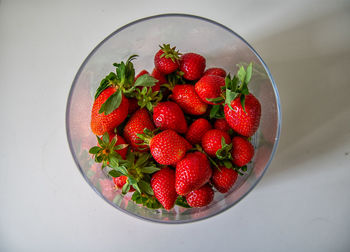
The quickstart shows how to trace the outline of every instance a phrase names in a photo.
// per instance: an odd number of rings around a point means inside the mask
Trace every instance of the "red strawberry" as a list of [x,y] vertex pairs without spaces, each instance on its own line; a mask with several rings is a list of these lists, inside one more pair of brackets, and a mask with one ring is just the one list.
[[169,168],[170,167],[165,167],[160,170],[152,175],[151,184],[152,189],[156,198],[162,205],[166,210],[170,210],[174,206],[177,196],[177,194],[175,188],[175,171]]
[[230,169],[224,166],[220,166],[219,169],[217,168],[214,169],[212,178],[211,179],[212,183],[217,190],[222,193],[224,193],[228,192],[236,181],[238,176],[238,174],[234,169]]
[[231,129],[230,127],[224,118],[220,119],[216,119],[216,121],[214,123],[214,128],[217,129],[227,132],[228,131]]
[[171,129],[178,132],[179,133],[185,133],[187,130],[187,123],[185,119],[184,115],[181,109],[177,104],[173,102],[167,101],[168,102],[163,102],[159,103],[154,107],[153,112],[153,120],[156,126],[156,127],[160,127],[161,130],[170,129]]
[[171,91],[173,92],[171,98],[173,100],[182,108],[185,113],[193,115],[202,115],[206,112],[208,105],[205,103],[203,103],[195,91],[195,89],[193,85],[185,84],[183,85],[175,85],[174,89]]
[[214,192],[212,188],[207,184],[200,188],[189,193],[186,197],[187,202],[189,206],[194,207],[203,207],[209,205],[212,201],[214,197]]
[[148,147],[145,145],[138,145],[143,142],[142,141],[138,139],[137,134],[142,134],[145,128],[151,131],[155,129],[155,127],[147,110],[145,109],[141,109],[137,111],[131,116],[131,117],[124,128],[123,133],[124,131],[124,137],[126,140],[133,148],[134,149],[138,151],[148,151],[146,150],[140,150]]
[[200,118],[196,120],[190,125],[186,134],[186,138],[189,142],[193,144],[197,144],[201,143],[202,136],[213,127],[211,125],[207,120],[203,118]]
[[[127,181],[128,177],[126,176],[121,176],[119,177],[113,177],[113,181],[117,189],[122,189],[122,188]],[[131,192],[135,191],[135,190],[131,185],[129,192]]]
[[154,58],[154,64],[157,69],[164,74],[169,74],[175,71],[179,66],[178,59],[179,61],[179,53],[180,52],[176,51],[176,47],[171,48],[169,44],[162,44],[164,45],[159,47],[162,48],[157,52]]
[[128,114],[130,115],[132,114],[140,108],[138,104],[138,100],[134,98],[130,98],[129,101]]
[[232,139],[232,158],[233,158],[232,162],[236,165],[240,167],[244,166],[245,165],[250,162],[254,155],[254,148],[252,144],[246,139],[242,137],[237,136]]
[[180,195],[186,195],[190,192],[199,188],[203,185],[208,182],[212,174],[212,170],[211,169],[210,164],[207,158],[204,153],[198,152],[194,152],[192,153],[188,153],[181,161],[176,164],[176,180],[175,184],[176,192]]
[[221,130],[215,129],[213,129],[208,131],[203,135],[202,140],[202,146],[204,150],[209,156],[214,157],[216,156],[216,152],[222,148],[222,138],[224,138],[226,144],[230,144],[231,140],[231,139],[227,132]]
[[139,138],[149,145],[151,153],[153,157],[159,164],[166,165],[171,165],[175,164],[183,158],[185,154],[189,147],[185,139],[172,130],[165,130],[154,136],[150,135],[146,132],[143,134],[138,134]]
[[140,73],[136,75],[134,81],[135,83],[137,79],[141,76],[147,74],[148,74],[150,73],[146,70],[141,70],[143,71],[139,72]]
[[95,100],[93,104],[91,115],[91,126],[92,132],[96,135],[102,135],[106,132],[111,131],[124,121],[128,114],[128,105],[129,107],[128,99],[122,96],[122,100],[120,106],[108,115],[107,116],[104,112],[100,114],[99,111],[108,98],[115,93],[117,89],[113,87],[108,87],[100,93],[100,94]]
[[226,85],[225,84],[225,80],[223,77],[214,75],[206,75],[201,78],[195,85],[195,90],[196,92],[203,102],[214,105],[215,103],[208,100],[208,99],[212,99],[220,97],[222,92],[221,87]]
[[[157,79],[159,81],[155,84],[158,85],[160,88],[160,84],[161,85],[168,82],[165,76],[165,75],[155,68],[154,68],[152,72],[151,76]],[[159,90],[155,90],[153,91],[157,91]]]
[[231,104],[232,109],[226,104],[224,108],[225,116],[227,122],[233,130],[242,135],[248,137],[253,135],[259,127],[261,114],[261,107],[260,103],[255,96],[249,93],[249,94],[245,96],[245,112],[243,109],[241,102],[240,95],[232,101]]
[[184,140],[186,148],[186,152],[187,151],[193,148],[193,147],[185,138]]
[[180,60],[180,70],[184,73],[183,77],[188,80],[196,80],[200,78],[203,74],[206,65],[206,61],[204,57],[198,54],[192,53],[187,53],[183,55],[182,56]]
[[226,71],[224,69],[215,67],[216,68],[208,68],[203,74],[203,76],[208,75],[215,75],[220,76],[225,78],[226,76]]

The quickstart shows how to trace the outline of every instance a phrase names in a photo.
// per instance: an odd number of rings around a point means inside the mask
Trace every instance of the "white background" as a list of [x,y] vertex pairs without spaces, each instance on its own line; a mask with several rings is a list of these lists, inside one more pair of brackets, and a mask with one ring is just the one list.
[[[350,251],[350,98],[350,1],[342,1],[259,1],[85,1],[1,1],[0,6],[0,168],[0,251]],[[191,224],[177,225],[155,224],[139,220],[117,211],[101,199],[85,182],[75,166],[68,147],[65,130],[65,107],[71,83],[81,63],[89,53],[102,39],[121,26],[141,17],[170,12],[190,13],[213,19],[229,27],[244,37],[260,54],[270,68],[280,92],[283,116],[281,141],[275,158],[265,176],[255,190],[236,206],[213,218]]]

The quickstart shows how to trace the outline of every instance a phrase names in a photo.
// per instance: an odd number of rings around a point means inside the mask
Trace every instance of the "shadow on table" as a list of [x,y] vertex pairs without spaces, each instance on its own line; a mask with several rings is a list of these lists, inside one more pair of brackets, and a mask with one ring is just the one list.
[[[275,158],[270,167],[266,177],[270,179],[291,169],[298,167],[298,173],[305,169],[300,164],[316,158],[320,155],[324,155],[342,145],[344,140],[343,136],[350,133],[350,30],[348,26],[350,22],[350,7],[348,3],[347,8],[342,8],[317,19],[302,24],[269,37],[254,41],[251,45],[259,51],[272,72],[280,93],[282,109],[282,131],[279,146]],[[318,168],[307,166],[308,170]]]

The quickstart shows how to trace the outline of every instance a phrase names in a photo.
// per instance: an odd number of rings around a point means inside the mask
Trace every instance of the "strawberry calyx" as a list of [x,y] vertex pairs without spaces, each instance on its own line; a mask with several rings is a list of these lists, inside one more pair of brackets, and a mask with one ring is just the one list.
[[217,150],[216,153],[216,157],[220,160],[232,160],[232,154],[231,156],[232,147],[232,143],[228,144],[227,145],[224,137],[222,137],[221,142],[221,149]]
[[186,208],[192,208],[187,202],[186,197],[184,196],[179,195],[176,200],[175,202],[175,206],[176,205]]
[[143,87],[142,90],[138,89],[136,89],[136,93],[135,98],[137,99],[139,107],[142,108],[146,108],[150,111],[152,111],[155,106],[161,101],[163,97],[161,92],[159,91],[152,91],[152,89],[151,88]]
[[164,53],[160,55],[160,58],[170,58],[173,62],[177,62],[182,54],[177,50],[176,49],[176,45],[175,47],[171,47],[170,44],[165,44],[161,45],[163,46],[159,45],[160,48],[163,52]]
[[147,128],[145,128],[142,134],[136,134],[139,140],[143,141],[142,142],[137,144],[140,145],[145,145],[149,146],[150,144],[151,139],[155,136],[158,131],[159,133],[160,128],[156,128],[156,129],[152,131]]
[[109,138],[109,134],[106,132],[101,138],[97,136],[96,135],[99,146],[95,146],[91,148],[90,147],[89,153],[94,155],[94,159],[96,163],[102,163],[102,168],[103,168],[109,165],[114,165],[117,163],[119,163],[122,158],[119,153],[115,152],[122,149],[127,148],[128,144],[124,144],[116,145],[117,140],[117,136],[116,136],[110,140]]
[[160,85],[163,87],[165,87],[169,89],[169,90],[173,90],[175,86],[176,85],[181,84],[185,84],[186,82],[183,77],[184,74],[185,73],[179,70],[177,71],[176,71],[167,75],[166,74],[167,83]]
[[122,194],[126,194],[130,190],[131,186],[140,194],[146,194],[150,196],[155,195],[150,185],[151,176],[149,175],[151,174],[159,170],[160,170],[151,159],[150,153],[141,153],[133,152],[129,151],[126,160],[121,160],[116,164],[108,166],[111,168],[108,173],[112,177],[126,176],[127,178],[126,182],[122,188]]
[[132,196],[131,199],[132,200],[136,203],[138,204],[142,204],[144,206],[151,209],[158,209],[162,207],[162,206],[159,202],[154,195],[149,195],[144,193],[140,193],[137,191],[135,191]]
[[121,102],[123,98],[123,94],[128,98],[135,97],[135,88],[140,86],[147,87],[153,87],[158,80],[147,74],[140,76],[134,83],[135,75],[135,70],[132,61],[139,55],[133,55],[128,58],[126,62],[116,63],[112,65],[116,67],[116,71],[109,74],[101,81],[100,85],[96,91],[95,100],[107,87],[112,87],[116,88],[116,92],[111,95],[102,105],[99,111],[100,114],[104,112],[106,116],[111,113],[120,106]]

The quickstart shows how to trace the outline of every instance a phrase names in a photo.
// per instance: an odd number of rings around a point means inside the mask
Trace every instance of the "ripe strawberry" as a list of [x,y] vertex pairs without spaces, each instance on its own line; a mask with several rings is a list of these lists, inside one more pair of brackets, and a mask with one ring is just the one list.
[[212,188],[207,184],[206,184],[200,188],[189,193],[186,197],[187,202],[189,206],[194,207],[203,207],[209,205],[212,201],[214,197],[214,192]]
[[238,136],[237,137],[233,137],[232,142],[232,162],[236,165],[240,167],[241,167],[245,165],[250,162],[254,155],[254,148],[252,144],[246,139],[242,137]]
[[204,57],[198,54],[192,53],[187,53],[183,55],[182,56],[180,60],[180,70],[184,73],[183,77],[188,80],[198,80],[203,74],[206,65],[206,61]]
[[192,143],[190,143],[184,138],[185,145],[186,147],[186,151],[188,151],[194,147],[190,144]]
[[226,71],[224,69],[215,67],[216,68],[208,68],[203,74],[203,76],[208,75],[215,75],[220,76],[225,78],[226,76]]
[[148,147],[145,145],[139,145],[143,142],[142,141],[138,139],[137,134],[143,133],[144,129],[147,129],[151,131],[155,129],[155,127],[147,110],[145,109],[141,109],[137,111],[131,116],[131,117],[124,128],[124,137],[127,142],[131,145],[134,150],[141,151],[147,151]]
[[151,153],[153,157],[159,164],[166,165],[174,165],[184,157],[186,152],[189,147],[185,139],[172,130],[165,130],[154,136],[150,133],[152,132],[145,131],[144,134],[138,134],[139,139],[143,140],[147,144],[149,145]]
[[207,99],[212,99],[219,98],[221,95],[221,91],[222,93],[221,87],[225,86],[225,80],[223,77],[214,75],[206,75],[201,78],[195,85],[195,90],[198,95],[204,103],[215,105],[216,103]]
[[216,121],[214,123],[214,128],[217,129],[227,132],[228,131],[231,129],[230,127],[224,118],[220,119],[216,119]]
[[156,127],[160,127],[161,130],[170,129],[171,129],[178,132],[179,133],[185,133],[187,130],[187,123],[185,119],[184,115],[181,109],[177,104],[173,102],[168,101],[166,102],[162,102],[157,104],[153,109],[153,120]]
[[208,105],[205,103],[203,103],[195,91],[195,89],[193,85],[185,84],[183,85],[175,85],[175,86],[172,91],[171,99],[175,101],[183,110],[185,113],[193,115],[202,115],[206,112]]
[[186,138],[189,142],[193,144],[197,144],[201,143],[202,136],[213,127],[211,125],[207,120],[203,118],[200,118],[196,120],[190,125],[186,134]]
[[106,101],[110,97],[118,90],[113,87],[109,87],[104,89],[100,94],[95,100],[93,104],[91,115],[91,126],[92,132],[96,135],[102,135],[106,132],[111,131],[124,121],[127,116],[128,112],[128,105],[129,107],[128,99],[122,95],[122,99],[119,107],[112,112],[106,115],[106,113],[99,113],[101,107]]
[[219,169],[217,168],[214,169],[213,174],[211,181],[214,186],[219,192],[224,193],[228,192],[236,181],[238,176],[238,173],[233,169],[228,168],[224,166],[220,166]]
[[231,141],[231,139],[227,132],[221,130],[215,129],[214,129],[207,131],[203,136],[201,142],[202,142],[202,146],[205,152],[211,157],[216,157],[216,155],[217,151],[223,148],[222,142],[222,138],[224,138],[226,144],[229,144]]
[[212,174],[212,170],[211,169],[210,164],[207,158],[204,153],[198,152],[192,152],[194,153],[189,153],[180,161],[176,165],[176,179],[175,184],[176,192],[180,195],[186,195],[192,191],[198,189],[203,185],[208,182]]
[[261,106],[259,102],[253,94],[249,94],[245,96],[245,112],[242,106],[240,96],[239,96],[232,101],[230,105],[231,105],[232,109],[231,110],[227,103],[224,108],[225,116],[227,122],[232,129],[241,135],[248,137],[253,135],[259,127],[261,114]]
[[140,108],[140,106],[138,104],[138,100],[134,98],[131,98],[127,100],[129,101],[128,114],[130,115],[132,114]]
[[152,189],[156,198],[162,205],[166,210],[170,210],[174,206],[177,196],[177,194],[175,188],[175,171],[169,168],[170,167],[165,167],[160,170],[152,175],[151,184]]
[[180,55],[178,51],[176,51],[176,47],[171,48],[169,44],[162,44],[164,45],[159,47],[162,48],[157,52],[154,58],[154,64],[157,69],[164,74],[169,74],[175,71],[179,66],[178,59],[179,61],[179,55]]
[[[128,177],[126,176],[121,176],[119,177],[113,177],[113,181],[117,189],[122,189],[125,184],[127,181]],[[131,185],[129,192],[131,192],[135,191],[135,190]]]
[[155,84],[155,85],[151,87],[153,92],[158,91],[160,90],[160,86],[165,83],[167,83],[167,79],[166,79],[165,75],[155,68],[154,68],[151,74],[151,76],[155,78],[157,80],[158,80]]

